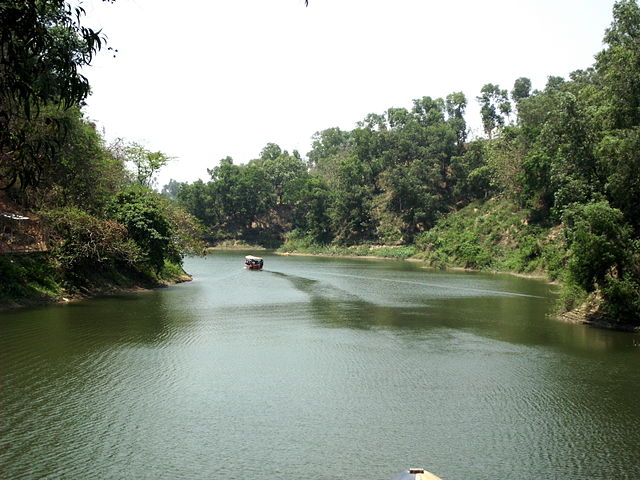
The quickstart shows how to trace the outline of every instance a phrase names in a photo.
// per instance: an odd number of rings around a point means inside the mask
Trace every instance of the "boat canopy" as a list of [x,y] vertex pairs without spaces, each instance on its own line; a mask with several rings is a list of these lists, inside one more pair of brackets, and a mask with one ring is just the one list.
[[246,257],[245,255],[245,260],[249,261],[253,261],[260,262],[264,260],[260,257],[253,256],[251,255],[247,255]]

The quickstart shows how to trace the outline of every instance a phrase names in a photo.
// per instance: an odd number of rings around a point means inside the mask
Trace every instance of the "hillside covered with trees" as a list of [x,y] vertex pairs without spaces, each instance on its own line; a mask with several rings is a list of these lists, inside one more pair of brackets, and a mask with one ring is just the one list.
[[[331,127],[314,134],[312,149],[304,159],[296,150],[291,153],[272,143],[265,146],[259,157],[241,165],[226,157],[209,170],[210,180],[185,183],[171,182],[163,188],[163,195],[195,216],[204,226],[209,244],[233,240],[296,251],[382,254],[401,257],[416,256],[433,265],[544,273],[563,284],[562,310],[581,308],[594,318],[605,318],[616,326],[640,325],[640,80],[640,9],[635,0],[621,0],[614,5],[614,21],[604,34],[605,48],[595,56],[595,64],[564,78],[550,76],[543,89],[533,89],[529,78],[518,78],[510,90],[494,84],[484,85],[474,100],[457,91],[444,98],[422,97],[407,108],[391,108],[380,114],[368,114],[351,132]],[[465,112],[469,101],[480,102],[484,138],[469,138]]]
[[165,281],[185,278],[181,265],[183,254],[198,249],[199,225],[187,212],[163,199],[151,188],[155,172],[170,159],[160,152],[153,152],[140,145],[117,142],[109,146],[82,113],[83,103],[90,91],[88,81],[80,72],[106,44],[102,34],[82,24],[85,11],[62,0],[34,1],[1,1],[0,9],[0,212],[0,307],[15,302],[26,303],[133,286],[153,286]]

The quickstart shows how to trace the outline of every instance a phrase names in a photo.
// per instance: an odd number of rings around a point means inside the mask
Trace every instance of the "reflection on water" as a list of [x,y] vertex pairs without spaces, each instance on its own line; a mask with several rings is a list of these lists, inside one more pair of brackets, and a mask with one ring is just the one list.
[[496,275],[428,271],[406,262],[265,256],[265,271],[246,271],[242,267],[243,252],[221,252],[205,259],[188,259],[187,269],[196,276],[193,282],[166,289],[68,305],[1,314],[0,320],[0,479],[66,478],[294,478],[302,471],[316,479],[385,478],[412,465],[424,466],[447,479],[530,479],[540,477],[571,479],[640,479],[640,336],[564,324],[549,318],[554,290],[543,282]]

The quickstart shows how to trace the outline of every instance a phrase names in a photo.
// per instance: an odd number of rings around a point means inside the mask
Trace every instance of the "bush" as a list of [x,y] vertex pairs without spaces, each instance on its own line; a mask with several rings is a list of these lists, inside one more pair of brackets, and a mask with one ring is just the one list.
[[559,304],[559,308],[560,312],[567,312],[576,309],[582,305],[587,301],[588,295],[586,291],[574,284],[563,284],[560,295]]
[[141,259],[140,252],[133,242],[127,236],[127,229],[118,222],[111,220],[102,220],[75,208],[69,207],[46,212],[42,215],[48,224],[51,231],[51,240],[54,256],[65,270],[86,270],[119,264],[133,265]]
[[54,268],[47,252],[27,255],[0,255],[0,291],[0,301],[11,301],[27,299],[48,299],[56,296],[61,293],[59,272]]
[[640,286],[637,280],[628,275],[618,278],[607,275],[604,286],[602,288],[602,295],[605,302],[603,309],[607,315],[620,323],[629,324],[640,324]]
[[175,228],[167,211],[164,201],[158,194],[147,188],[137,187],[117,194],[107,209],[107,213],[112,219],[126,227],[129,237],[133,239],[149,265],[154,268],[156,272],[160,272],[165,264],[165,260],[169,260],[175,263],[181,264],[181,255],[178,245]]

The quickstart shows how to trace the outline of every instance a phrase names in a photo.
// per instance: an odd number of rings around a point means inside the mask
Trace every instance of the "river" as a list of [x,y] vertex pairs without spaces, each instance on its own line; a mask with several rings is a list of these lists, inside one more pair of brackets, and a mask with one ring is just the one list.
[[208,257],[185,260],[194,282],[152,291],[0,314],[0,479],[37,479],[387,479],[408,467],[423,467],[447,480],[640,479],[640,336],[567,324],[551,318],[556,288],[538,280],[479,273],[430,271],[408,262],[266,255],[264,271],[243,270],[241,252],[216,252]]

